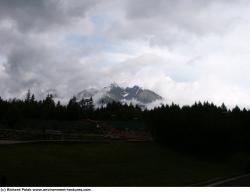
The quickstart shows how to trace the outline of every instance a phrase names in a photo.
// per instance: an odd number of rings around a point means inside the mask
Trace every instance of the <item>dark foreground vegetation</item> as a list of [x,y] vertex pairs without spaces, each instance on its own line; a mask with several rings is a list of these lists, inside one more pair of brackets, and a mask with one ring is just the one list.
[[[55,103],[52,96],[48,95],[45,100],[39,101],[35,100],[35,96],[28,92],[25,100],[12,99],[7,101],[0,99],[0,126],[9,129],[16,129],[25,128],[25,124],[33,123],[32,127],[36,128],[35,124],[42,125],[41,123],[47,122],[48,123],[57,121],[54,127],[64,127],[60,125],[68,125],[67,129],[77,133],[81,128],[81,121],[88,119],[108,122],[112,122],[113,127],[126,129],[126,128],[150,130],[155,141],[165,145],[188,153],[205,154],[209,153],[226,154],[242,151],[250,151],[250,111],[245,109],[241,110],[238,106],[230,110],[224,104],[217,106],[211,103],[196,103],[191,106],[166,105],[150,110],[142,110],[137,106],[115,103],[108,104],[107,106],[96,109],[94,109],[92,98],[79,101],[74,98],[70,99],[67,105],[63,105],[59,102]],[[91,128],[95,134],[100,127],[96,127],[87,124],[84,129],[91,133]],[[78,122],[78,126],[72,127],[77,129],[69,129],[71,124],[72,125]],[[53,124],[49,126],[53,129]]]
[[160,143],[188,153],[193,153],[202,155],[211,154],[217,154],[221,156],[230,154],[235,152],[250,151],[250,111],[245,109],[242,110],[237,106],[231,110],[227,109],[224,104],[219,107],[211,103],[196,103],[193,105],[180,107],[177,105],[172,104],[171,106],[166,105],[155,109],[146,113],[145,119],[149,127],[152,131],[152,134],[155,140]]
[[73,97],[68,103],[63,105],[59,102],[55,102],[52,95],[48,95],[44,100],[36,100],[34,96],[29,92],[24,100],[17,99],[7,100],[0,99],[0,139],[17,140],[85,140],[92,141],[96,140],[101,141],[112,138],[117,139],[119,138],[124,139],[149,140],[151,139],[149,131],[145,131],[145,125],[143,121],[143,114],[140,108],[132,105],[124,105],[117,103],[108,104],[107,106],[96,109],[94,108],[92,99],[85,99],[78,101]]

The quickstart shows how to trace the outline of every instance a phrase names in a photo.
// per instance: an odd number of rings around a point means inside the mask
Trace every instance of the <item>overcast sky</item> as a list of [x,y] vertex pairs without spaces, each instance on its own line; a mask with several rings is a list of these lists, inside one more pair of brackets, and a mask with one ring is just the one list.
[[145,88],[152,89],[170,101],[182,104],[189,104],[199,100],[205,100],[212,101],[218,104],[224,102],[229,105],[250,106],[250,1],[246,0],[126,0],[6,0],[0,0],[0,95],[6,98],[23,96],[28,89],[35,93],[43,92],[49,89],[56,89],[61,96],[66,98],[86,88],[95,87],[100,88],[114,82],[124,86],[130,86],[137,84]]

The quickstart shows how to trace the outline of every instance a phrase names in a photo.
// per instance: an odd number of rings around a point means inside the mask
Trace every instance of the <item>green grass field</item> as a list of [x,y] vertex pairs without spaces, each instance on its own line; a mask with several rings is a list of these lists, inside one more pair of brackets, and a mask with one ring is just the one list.
[[6,145],[0,145],[0,176],[6,176],[8,186],[187,186],[217,177],[223,177],[230,176],[242,173],[246,159],[240,159],[236,156],[232,160],[225,162],[205,161],[199,160],[191,156],[183,155],[165,148],[153,143],[136,142],[113,142],[111,143],[41,143]]

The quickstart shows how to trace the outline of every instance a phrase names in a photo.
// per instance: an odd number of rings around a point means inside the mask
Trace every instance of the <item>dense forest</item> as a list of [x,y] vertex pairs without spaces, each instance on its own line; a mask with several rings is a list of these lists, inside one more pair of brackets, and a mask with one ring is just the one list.
[[48,94],[44,100],[36,100],[34,94],[28,92],[24,100],[16,99],[4,100],[0,98],[0,123],[4,124],[10,127],[16,127],[21,122],[28,119],[41,120],[48,120],[77,121],[85,119],[108,120],[125,120],[138,119],[142,120],[142,110],[137,106],[130,105],[113,102],[101,107],[96,109],[94,107],[92,98],[87,99],[83,99],[79,101],[74,97],[69,100],[68,104],[62,105],[59,100],[57,103],[54,100],[52,95]]
[[228,153],[236,151],[250,151],[250,111],[245,109],[241,110],[238,106],[232,109],[228,109],[224,104],[217,106],[212,103],[196,103],[191,106],[180,106],[175,104],[167,105],[163,105],[150,110],[143,110],[136,106],[118,103],[111,103],[99,108],[94,108],[93,102],[92,98],[79,101],[74,97],[69,100],[68,104],[63,105],[59,102],[54,101],[52,95],[48,95],[44,100],[36,100],[33,94],[29,92],[24,100],[16,99],[6,100],[0,99],[0,124],[7,126],[9,128],[17,128],[20,123],[26,120],[49,120],[76,121],[88,119],[107,121],[114,120],[124,121],[137,120],[144,122],[146,126],[151,132],[154,140],[159,143],[173,148],[188,152],[198,153],[207,152]]
[[224,104],[217,106],[212,103],[204,102],[206,103],[196,103],[191,106],[185,106],[181,107],[175,104],[162,106],[154,109],[146,113],[145,120],[152,131],[152,134],[155,140],[160,143],[183,151],[194,153],[226,153],[231,153],[237,151],[246,151],[250,150],[250,111],[245,109],[242,110],[237,106],[231,110],[226,108]]

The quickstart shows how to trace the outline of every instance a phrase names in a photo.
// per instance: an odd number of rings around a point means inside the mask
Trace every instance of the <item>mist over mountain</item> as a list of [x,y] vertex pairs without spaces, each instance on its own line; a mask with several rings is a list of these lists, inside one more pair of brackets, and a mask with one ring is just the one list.
[[[145,89],[137,85],[135,85],[131,87],[122,87],[115,83],[113,83],[108,86],[106,86],[100,89],[95,88],[91,88],[85,89],[71,96],[72,97],[76,97],[76,101],[81,101],[83,99],[87,99],[92,98],[95,106],[97,107],[100,106],[105,105],[112,102],[120,102],[124,104],[129,104],[138,105],[141,107],[157,106],[165,99],[153,91],[149,90],[150,89]],[[42,100],[46,98],[47,95],[52,95],[53,99],[56,101],[61,101],[63,104],[68,102],[68,99],[67,99],[60,95],[60,93],[55,89],[49,89],[45,91],[40,91],[36,96],[37,100]]]
[[158,100],[162,100],[163,98],[159,95],[152,91],[147,89],[144,89],[136,85],[132,87],[128,87],[124,88],[115,83],[113,83],[108,86],[98,90],[99,89],[90,88],[92,89],[86,89],[76,94],[76,97],[79,102],[82,99],[88,98],[92,97],[96,105],[101,105],[109,103],[114,101],[117,102],[126,103],[130,104],[130,103],[141,106],[145,106],[149,104]]

